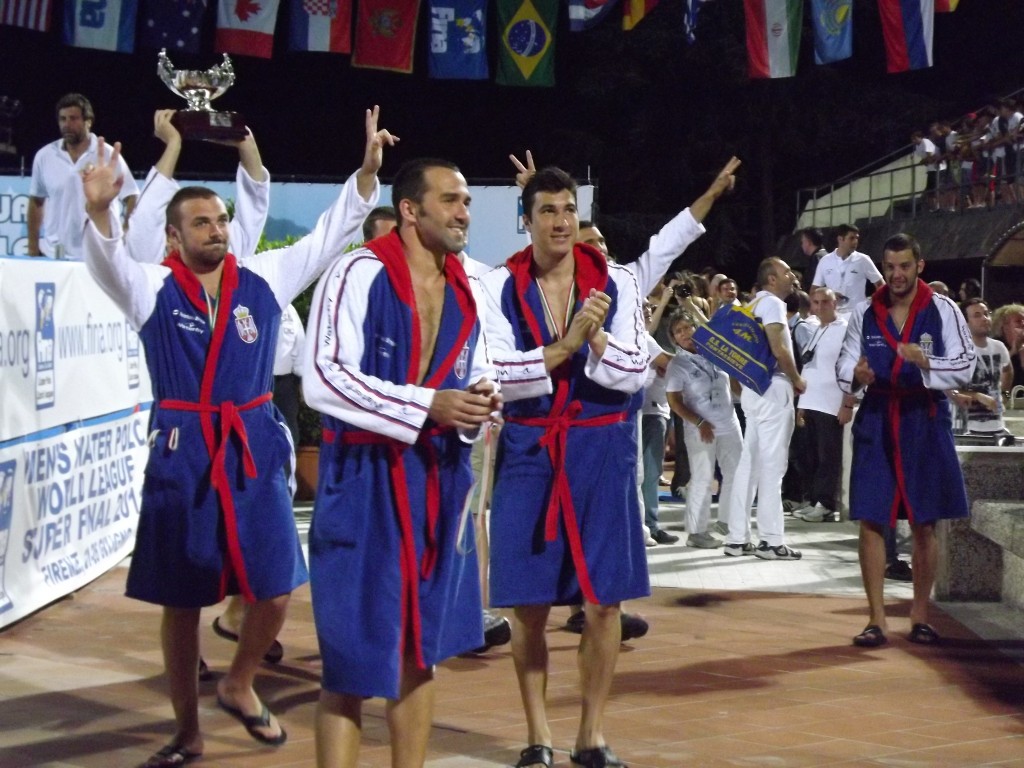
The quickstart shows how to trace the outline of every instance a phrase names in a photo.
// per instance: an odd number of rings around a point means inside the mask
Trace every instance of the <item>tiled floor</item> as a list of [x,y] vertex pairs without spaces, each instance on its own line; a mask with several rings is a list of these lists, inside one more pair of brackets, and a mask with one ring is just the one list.
[[[1019,614],[991,605],[937,606],[933,622],[946,641],[938,648],[918,647],[905,641],[908,586],[889,583],[892,641],[882,650],[860,650],[849,643],[865,622],[853,525],[787,522],[789,541],[805,553],[800,562],[764,562],[675,545],[648,550],[655,594],[628,607],[651,620],[650,635],[624,646],[607,715],[607,739],[632,768],[683,766],[1024,766],[1024,669],[1011,655],[1024,653],[1024,622]],[[118,768],[139,764],[168,738],[171,713],[164,694],[157,643],[158,610],[122,597],[125,569],[118,568],[83,590],[0,634],[0,768]],[[259,679],[259,690],[286,726],[291,738],[280,750],[260,747],[214,703],[214,682],[202,684],[201,716],[207,739],[201,766],[241,768],[313,765],[313,711],[317,696],[318,662],[307,588],[296,593],[282,637],[287,656]],[[437,708],[428,764],[431,768],[512,765],[526,737],[508,648],[478,658],[453,660],[439,668]],[[559,629],[566,611],[554,610],[548,636],[551,649],[550,714],[557,748],[556,765],[566,768],[578,718],[576,655],[578,638]],[[365,704],[363,767],[390,765],[382,703],[378,699]],[[233,647],[208,629],[217,609],[204,612],[203,653],[214,669],[224,669]],[[671,505],[663,512],[669,529],[677,527],[678,509]]]

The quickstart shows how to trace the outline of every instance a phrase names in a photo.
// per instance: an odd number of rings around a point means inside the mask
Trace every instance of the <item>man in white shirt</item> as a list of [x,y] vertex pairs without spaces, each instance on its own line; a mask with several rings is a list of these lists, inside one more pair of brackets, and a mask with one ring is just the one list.
[[871,282],[877,289],[883,285],[884,281],[881,274],[869,256],[856,250],[860,236],[859,231],[855,226],[844,224],[837,228],[837,249],[821,258],[815,271],[811,290],[820,287],[830,288],[835,294],[837,302],[837,313],[847,317],[857,304],[866,298],[866,282]]
[[1002,391],[1009,390],[1013,380],[1013,370],[1009,352],[1004,343],[989,337],[992,327],[992,318],[988,306],[982,299],[972,298],[965,303],[963,310],[976,350],[977,362],[970,385],[966,388],[952,391],[953,398],[959,407],[966,410],[968,431],[972,433],[993,434],[1006,432],[1003,415]]
[[[753,555],[765,560],[798,560],[803,555],[785,545],[781,485],[788,463],[788,448],[794,425],[794,392],[802,394],[807,385],[797,370],[793,355],[784,300],[796,287],[796,276],[785,262],[777,258],[768,258],[761,262],[758,272],[758,285],[762,288],[748,307],[764,327],[766,337],[778,367],[768,390],[761,396],[744,385],[740,399],[747,421],[742,454],[736,472],[730,506],[729,527],[724,554],[732,556]],[[758,501],[757,520],[760,542],[756,548],[752,545],[750,519],[751,491],[756,484]]]
[[911,136],[913,147],[914,164],[923,165],[927,172],[927,177],[925,191],[925,199],[930,211],[938,210],[938,201],[937,197],[940,177],[947,167],[945,162],[932,141],[924,136],[921,132],[914,132]]
[[[81,172],[94,165],[96,160],[97,137],[91,131],[94,115],[91,103],[82,94],[70,93],[62,97],[56,105],[57,121],[62,138],[43,147],[35,155],[29,191],[28,217],[28,255],[79,260],[82,256],[82,239],[85,223],[85,201],[80,180]],[[119,157],[120,173],[124,181],[117,198],[124,206],[124,218],[131,213],[138,195],[138,188],[124,159]],[[121,208],[116,200],[111,209],[116,221],[121,221]]]

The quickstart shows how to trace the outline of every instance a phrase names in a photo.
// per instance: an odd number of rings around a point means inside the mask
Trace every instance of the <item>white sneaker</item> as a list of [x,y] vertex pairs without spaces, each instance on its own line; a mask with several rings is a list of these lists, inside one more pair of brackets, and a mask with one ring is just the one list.
[[648,548],[657,547],[657,542],[652,536],[647,536],[645,542],[645,546]]
[[806,510],[799,514],[799,517],[805,521],[818,523],[823,522],[833,522],[838,521],[838,516],[836,512],[827,508],[819,502],[814,507]]
[[689,534],[686,541],[686,547],[713,549],[722,546],[722,542],[709,533],[697,533]]

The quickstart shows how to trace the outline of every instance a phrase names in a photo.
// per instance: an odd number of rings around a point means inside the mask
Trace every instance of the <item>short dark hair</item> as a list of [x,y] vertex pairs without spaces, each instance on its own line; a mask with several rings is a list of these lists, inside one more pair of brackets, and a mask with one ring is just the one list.
[[538,192],[548,192],[555,193],[568,190],[575,200],[577,187],[575,182],[566,172],[559,168],[551,166],[540,170],[532,176],[523,189],[522,194],[523,211],[524,217],[530,217],[534,201]]
[[187,186],[178,190],[171,199],[166,208],[166,224],[180,229],[181,223],[181,208],[182,204],[190,200],[219,198],[218,194],[211,189],[199,186]]
[[769,283],[769,278],[775,274],[774,268],[782,261],[777,257],[772,256],[763,259],[758,268],[757,279],[758,286],[764,291]]
[[963,281],[962,287],[968,299],[981,297],[982,289],[980,281],[975,278],[968,278]]
[[393,221],[397,222],[397,216],[394,208],[390,206],[378,206],[369,213],[363,223],[362,230],[364,242],[373,239],[376,221]]
[[72,107],[78,107],[81,111],[84,120],[94,121],[94,112],[90,100],[83,95],[78,93],[68,93],[61,97],[56,104],[55,112],[59,116],[60,110]]
[[436,158],[419,158],[407,162],[401,166],[394,178],[392,186],[392,202],[395,213],[400,209],[400,202],[405,199],[411,200],[417,204],[421,203],[428,186],[425,177],[426,172],[432,168],[444,168],[460,174],[459,168],[452,162]]
[[736,280],[730,277],[726,277],[719,281],[716,287],[716,291],[720,293],[722,286],[730,283],[738,288],[738,284]]
[[820,229],[813,227],[810,227],[800,230],[800,235],[805,238],[814,245],[818,249],[822,248],[824,240],[823,235]]
[[980,297],[972,297],[963,302],[962,307],[963,314],[966,316],[967,311],[969,307],[981,304],[985,305],[985,307],[991,309],[989,306],[987,301]]
[[680,322],[685,322],[695,328],[697,327],[698,323],[690,312],[684,309],[678,309],[669,316],[667,326],[670,336],[675,326]]
[[883,246],[883,261],[885,252],[897,252],[907,250],[911,250],[916,261],[922,259],[920,244],[914,237],[905,233],[897,233],[886,240]]
[[595,223],[591,220],[579,220],[579,229],[589,228],[596,227]]
[[836,237],[845,237],[851,233],[859,233],[860,231],[858,227],[848,224],[840,224],[835,231]]

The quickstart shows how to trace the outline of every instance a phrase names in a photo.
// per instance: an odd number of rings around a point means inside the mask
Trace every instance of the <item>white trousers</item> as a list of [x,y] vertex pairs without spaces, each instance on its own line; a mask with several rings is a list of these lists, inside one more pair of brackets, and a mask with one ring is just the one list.
[[719,492],[719,503],[718,520],[729,521],[734,482],[743,447],[743,442],[738,420],[734,415],[729,429],[715,429],[715,438],[710,444],[702,441],[697,428],[686,422],[684,436],[691,475],[686,494],[686,530],[689,534],[706,533],[709,526],[715,463],[721,465],[722,483]]
[[744,386],[741,397],[746,423],[742,452],[732,489],[727,544],[742,544],[751,540],[750,508],[755,488],[757,496],[757,523],[760,539],[773,547],[784,544],[784,526],[781,486],[788,464],[788,448],[794,427],[795,417],[793,388],[788,379],[774,377],[768,390],[762,397]]

